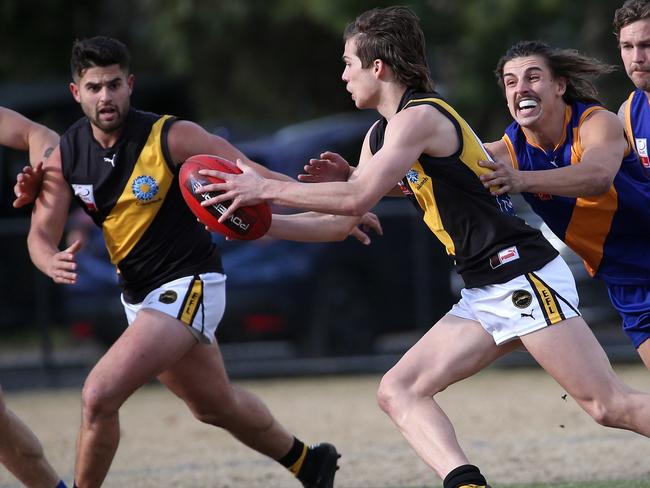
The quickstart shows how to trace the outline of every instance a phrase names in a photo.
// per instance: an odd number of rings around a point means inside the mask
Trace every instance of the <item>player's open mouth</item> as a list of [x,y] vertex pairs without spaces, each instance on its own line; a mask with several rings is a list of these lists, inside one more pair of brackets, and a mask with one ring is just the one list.
[[517,108],[519,112],[523,115],[529,114],[535,110],[538,106],[538,101],[534,99],[530,98],[522,98],[517,104]]
[[116,114],[116,112],[115,108],[111,107],[105,107],[100,109],[99,110],[99,114],[102,115],[110,117],[111,116],[115,114]]

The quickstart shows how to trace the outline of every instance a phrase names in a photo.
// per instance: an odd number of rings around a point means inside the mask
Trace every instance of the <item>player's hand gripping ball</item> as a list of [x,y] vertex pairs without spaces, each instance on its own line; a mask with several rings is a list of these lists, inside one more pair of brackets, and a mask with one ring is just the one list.
[[241,173],[240,169],[231,161],[212,155],[196,155],[190,157],[182,164],[179,175],[179,182],[182,194],[188,206],[200,221],[211,230],[222,234],[231,239],[244,240],[252,240],[257,239],[264,235],[270,227],[272,218],[271,210],[268,204],[264,202],[260,204],[238,208],[225,222],[221,223],[218,220],[226,211],[232,201],[226,201],[210,206],[201,206],[201,203],[223,192],[216,192],[196,193],[202,186],[214,183],[222,183],[222,179],[199,174],[200,169],[211,169],[233,174]]

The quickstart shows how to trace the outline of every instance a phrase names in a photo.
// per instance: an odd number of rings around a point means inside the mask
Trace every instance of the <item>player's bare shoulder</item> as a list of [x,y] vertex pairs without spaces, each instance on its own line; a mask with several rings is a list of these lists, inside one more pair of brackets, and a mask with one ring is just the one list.
[[605,137],[617,139],[624,138],[625,128],[625,123],[620,119],[620,115],[615,114],[608,110],[596,110],[588,115],[580,125],[580,134],[581,140],[592,140],[596,142],[601,138]]
[[413,142],[421,142],[424,153],[434,157],[446,157],[456,152],[459,144],[459,139],[456,127],[450,119],[439,110],[427,103],[406,108],[394,116],[391,122],[399,123],[400,129],[413,138]]

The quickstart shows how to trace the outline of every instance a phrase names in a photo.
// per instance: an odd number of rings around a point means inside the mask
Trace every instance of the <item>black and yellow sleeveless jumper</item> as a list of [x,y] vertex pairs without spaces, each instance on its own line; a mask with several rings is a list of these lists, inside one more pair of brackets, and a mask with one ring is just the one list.
[[[422,154],[407,173],[400,184],[404,192],[416,206],[428,227],[445,246],[448,253],[454,257],[457,271],[462,277],[467,288],[503,283],[521,275],[538,270],[559,254],[538,230],[530,227],[521,219],[515,216],[509,196],[494,197],[482,184],[478,176],[487,170],[478,166],[478,161],[489,159],[480,141],[469,126],[452,107],[436,93],[419,93],[413,90],[407,90],[399,104],[398,111],[425,104],[435,108],[452,122],[456,129],[461,145],[452,156],[439,158]],[[382,148],[387,120],[382,118],[372,130],[370,137],[370,148],[373,154]],[[503,253],[514,246],[518,257],[513,259],[513,253]]]
[[85,117],[76,122],[62,137],[60,144],[63,176],[72,189],[78,203],[102,230],[112,263],[117,266],[125,300],[130,303],[139,303],[152,290],[165,283],[181,277],[208,272],[223,272],[219,254],[208,233],[196,219],[183,200],[178,183],[178,169],[171,160],[167,146],[167,133],[176,118],[130,109],[121,136],[112,148],[104,148],[94,139],[89,121]]

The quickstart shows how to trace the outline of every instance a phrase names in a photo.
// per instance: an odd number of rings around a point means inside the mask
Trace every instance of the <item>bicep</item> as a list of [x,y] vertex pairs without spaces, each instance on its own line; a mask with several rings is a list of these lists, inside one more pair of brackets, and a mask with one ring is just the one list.
[[620,167],[621,162],[628,147],[628,143],[622,126],[616,115],[610,112],[602,113],[597,113],[588,120],[584,122],[580,130],[580,141],[583,154],[580,162],[596,166],[613,178]]
[[237,148],[220,136],[210,133],[197,124],[187,121],[177,121],[171,126],[168,137],[168,148],[174,163],[178,165],[183,163],[189,157],[199,154],[208,154],[215,155],[235,163],[237,159],[241,159],[252,167],[257,172],[265,178],[278,179],[293,181],[290,177],[272,171],[258,163],[251,160]]
[[370,131],[367,135],[363,145],[358,169],[352,174],[351,181],[360,179],[359,186],[363,191],[376,198],[380,198],[386,195],[397,195],[401,196],[401,192],[396,193],[394,189],[423,151],[424,138],[418,135],[414,137],[403,137],[410,132],[408,128],[409,119],[404,118],[393,126],[389,125],[384,135],[384,142],[381,148],[375,153],[371,154],[369,139]]
[[27,150],[29,142],[29,134],[34,124],[28,119],[18,113],[8,109],[0,107],[0,145],[7,146],[19,150]]
[[226,140],[219,136],[210,133],[199,125],[193,122],[183,120],[174,122],[169,129],[167,141],[169,152],[174,163],[178,165],[182,163],[191,156],[199,154],[208,154],[215,155],[234,162],[239,158],[248,161],[244,154]]

